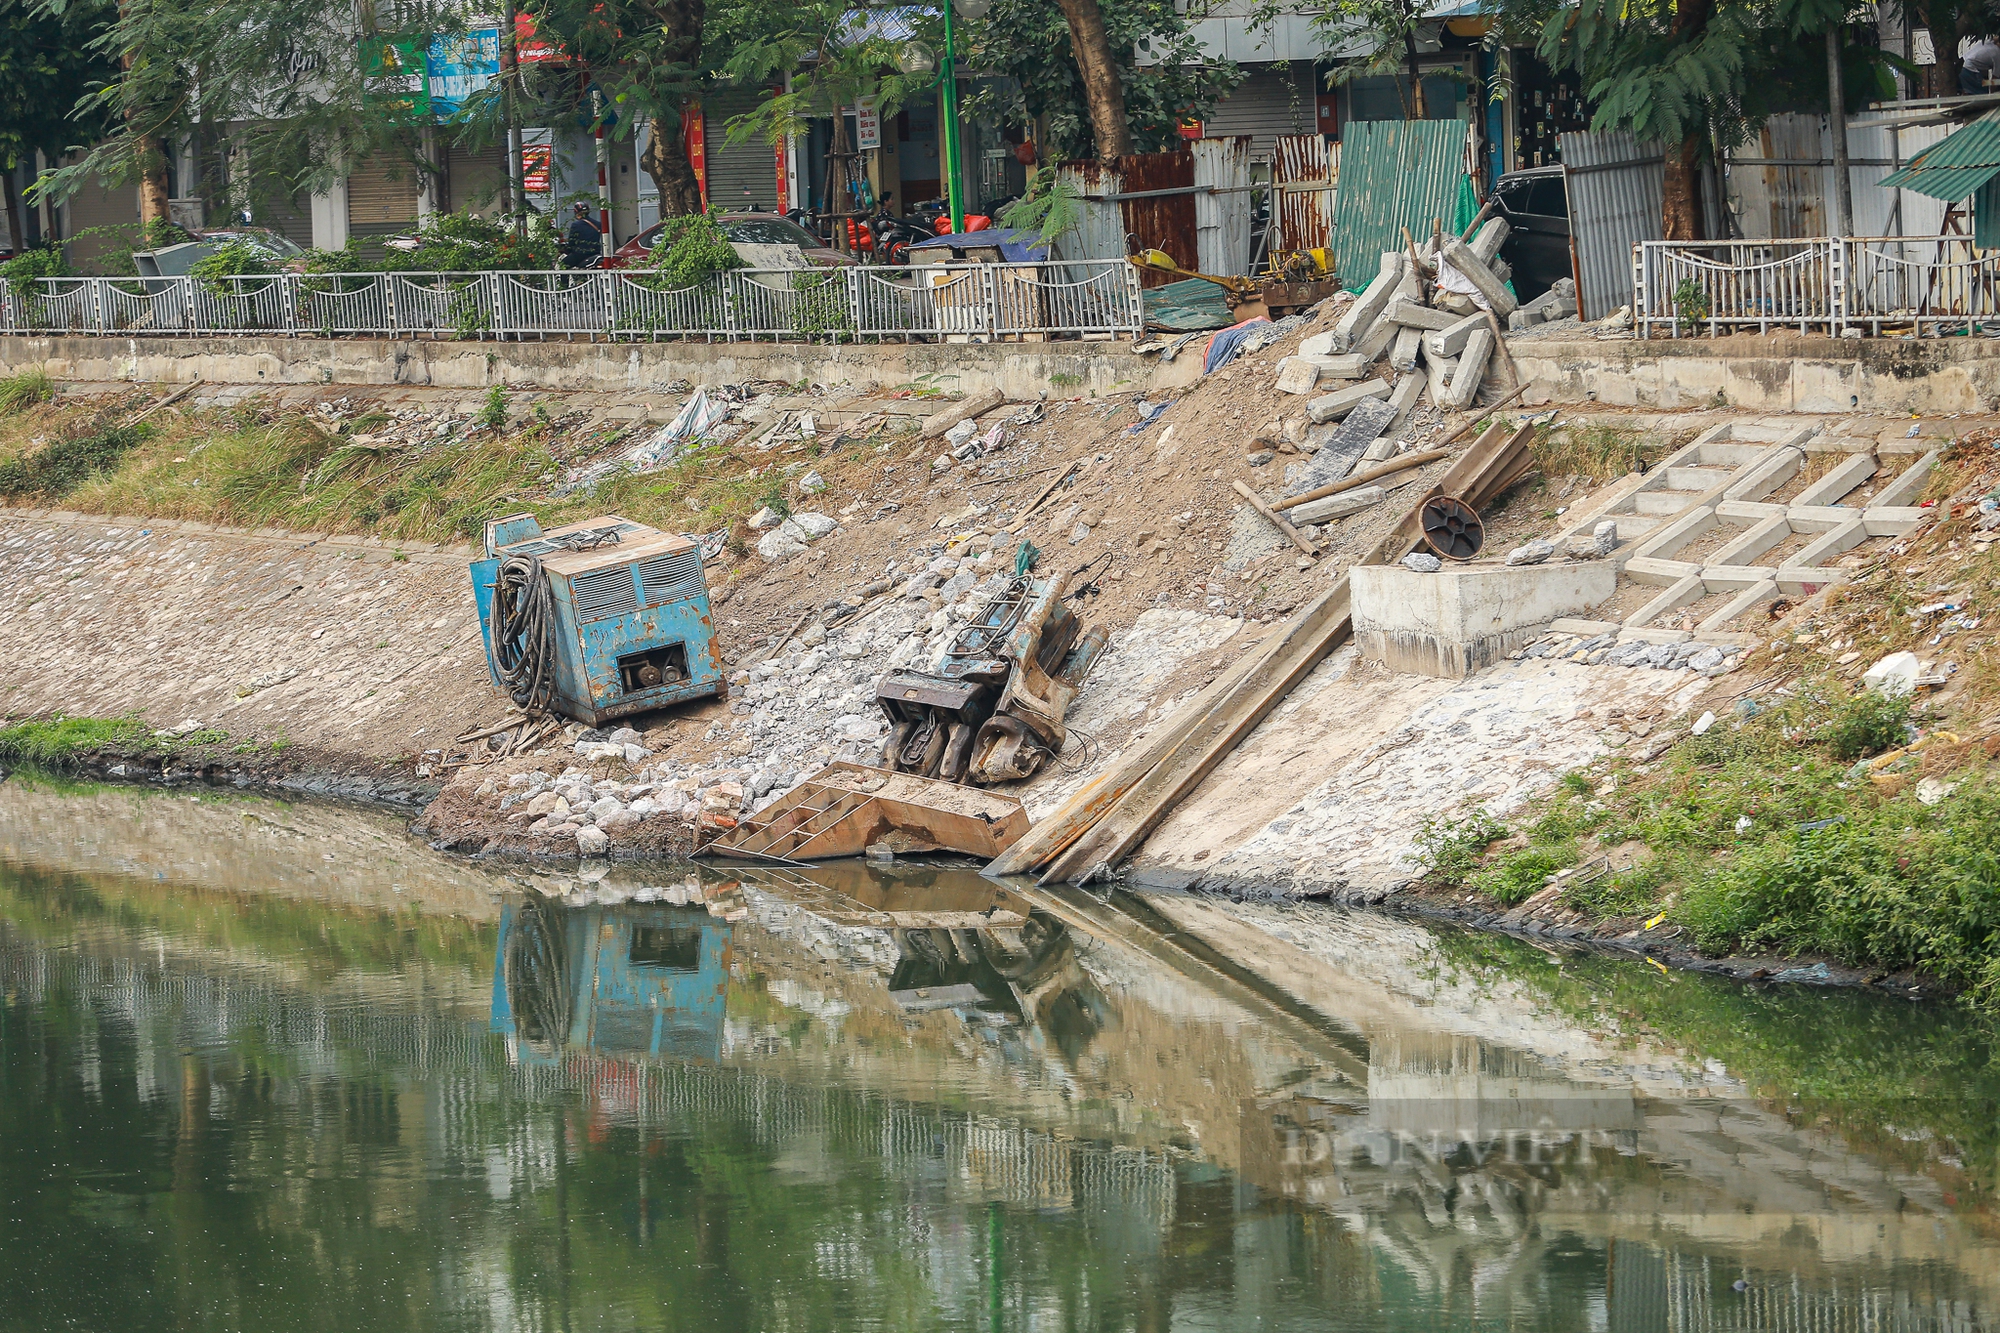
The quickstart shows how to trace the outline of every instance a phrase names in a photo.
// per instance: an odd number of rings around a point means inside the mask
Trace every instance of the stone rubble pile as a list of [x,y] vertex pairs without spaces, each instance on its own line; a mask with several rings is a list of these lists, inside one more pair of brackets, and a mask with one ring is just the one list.
[[1553,633],[1510,654],[1513,660],[1548,658],[1586,665],[1606,665],[1630,668],[1645,667],[1657,670],[1687,670],[1710,676],[1725,674],[1736,666],[1746,650],[1741,644],[1708,645],[1692,639],[1674,643],[1654,643],[1642,640],[1620,642],[1618,630],[1610,630],[1593,636]]

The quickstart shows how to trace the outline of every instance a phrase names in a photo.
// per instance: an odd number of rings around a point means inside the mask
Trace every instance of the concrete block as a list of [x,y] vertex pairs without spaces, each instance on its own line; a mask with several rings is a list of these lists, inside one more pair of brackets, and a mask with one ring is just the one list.
[[1734,566],[1715,564],[1706,564],[1702,567],[1701,579],[1707,593],[1715,593],[1740,590],[1772,578],[1776,569],[1768,567]]
[[[1489,263],[1488,267],[1496,279],[1503,283],[1510,282],[1512,274],[1511,265],[1503,258],[1496,257]],[[1567,313],[1574,313],[1573,309]]]
[[1384,432],[1388,436],[1399,437],[1422,397],[1427,377],[1421,373],[1409,373],[1399,379],[1388,401],[1396,410],[1396,414]]
[[1458,358],[1434,354],[1427,346],[1424,353],[1426,377],[1426,392],[1432,405],[1441,409],[1446,401],[1450,379],[1458,364]]
[[1385,498],[1386,493],[1381,486],[1369,485],[1301,505],[1285,512],[1285,516],[1295,527],[1340,518],[1378,504]]
[[1361,384],[1341,389],[1314,399],[1307,406],[1307,414],[1313,423],[1323,423],[1337,420],[1346,415],[1358,404],[1369,399],[1390,397],[1392,389],[1388,381],[1378,378]]
[[1446,396],[1446,405],[1456,411],[1470,406],[1477,393],[1493,350],[1495,341],[1490,329],[1476,329],[1468,340],[1450,380]]
[[1543,322],[1543,313],[1540,308],[1531,306],[1518,309],[1508,316],[1507,328],[1511,331],[1520,331],[1530,328]]
[[1616,572],[1607,562],[1509,568],[1488,566],[1448,566],[1436,573],[1421,574],[1396,566],[1355,566],[1349,574],[1355,632],[1362,656],[1384,662],[1396,671],[1459,679],[1503,659],[1517,648],[1539,637],[1553,620],[1585,611],[1610,599],[1616,588]]
[[1870,537],[1896,537],[1904,535],[1932,516],[1934,511],[1918,507],[1884,507],[1870,506],[1863,514],[1865,528]]
[[1275,385],[1276,391],[1293,394],[1305,394],[1313,391],[1318,384],[1320,372],[1318,365],[1310,358],[1295,355],[1284,359],[1280,366]]
[[1402,280],[1407,261],[1399,251],[1382,252],[1380,268],[1377,275],[1336,324],[1331,341],[1331,350],[1337,353],[1350,350],[1373,325],[1394,296]]
[[1361,454],[1361,462],[1375,463],[1385,461],[1397,452],[1397,441],[1387,436],[1375,438]]
[[1334,348],[1335,334],[1331,331],[1308,336],[1300,342],[1297,355],[1305,356],[1330,356],[1335,354]]
[[1398,295],[1385,309],[1383,317],[1405,327],[1437,331],[1447,329],[1460,320],[1457,316]]
[[1721,629],[1739,616],[1767,601],[1774,600],[1778,594],[1778,588],[1774,580],[1765,580],[1744,589],[1700,624],[1694,632],[1698,635]]
[[1673,644],[1683,642],[1692,637],[1691,632],[1675,628],[1648,626],[1641,627],[1628,624],[1619,633],[1619,644],[1638,642],[1654,644]]
[[1628,632],[1644,627],[1684,605],[1700,599],[1705,593],[1700,575],[1691,575],[1676,581],[1633,613],[1626,622]]
[[1786,518],[1788,506],[1778,503],[1741,501],[1724,499],[1715,506],[1715,512],[1719,518],[1730,521],[1755,524],[1774,518]]
[[1482,262],[1490,265],[1511,232],[1511,225],[1499,216],[1488,219],[1474,236],[1468,247]]
[[1715,526],[1717,521],[1713,508],[1701,507],[1690,510],[1643,540],[1635,551],[1635,556],[1647,558],[1667,558],[1697,536]]
[[[1784,541],[1791,533],[1788,520],[1780,515],[1763,519],[1713,554],[1710,560],[1717,565],[1740,565],[1754,560]],[[1720,518],[1722,506],[1717,506]]]
[[1356,342],[1351,354],[1363,358],[1365,363],[1371,364],[1388,349],[1401,327],[1383,318],[1379,318]]
[[1844,581],[1847,576],[1846,571],[1835,568],[1786,566],[1777,570],[1773,578],[1780,592],[1789,597],[1811,596],[1836,583]]
[[1878,469],[1877,459],[1871,454],[1856,454],[1848,458],[1827,474],[1801,491],[1791,502],[1797,505],[1814,506],[1835,504],[1855,488],[1874,476]]
[[1856,516],[1858,511],[1851,508],[1836,506],[1788,506],[1787,516],[1794,532],[1825,532],[1840,527]]
[[1360,379],[1367,374],[1375,359],[1375,355],[1357,352],[1333,356],[1312,358],[1312,362],[1317,370],[1319,381]]
[[1805,567],[1821,566],[1865,542],[1869,538],[1864,519],[1857,515],[1848,522],[1834,529],[1825,532],[1794,555],[1792,565]]
[[1914,503],[1928,484],[1929,476],[1941,457],[1942,451],[1933,450],[1903,472],[1870,501],[1870,508],[1904,506]]
[[1547,627],[1551,633],[1566,634],[1589,638],[1619,630],[1618,622],[1570,617],[1559,617]]
[[1467,278],[1479,292],[1495,315],[1504,320],[1519,304],[1505,286],[1495,278],[1484,260],[1477,255],[1464,243],[1453,238],[1445,241],[1442,257],[1457,271]]
[[1389,361],[1391,370],[1400,375],[1416,370],[1424,332],[1421,328],[1404,325],[1399,327],[1390,352]]
[[1665,587],[1669,587],[1685,578],[1699,575],[1701,567],[1697,563],[1640,556],[1635,556],[1626,562],[1622,573],[1633,582]]
[[1441,357],[1451,357],[1459,355],[1473,332],[1487,327],[1483,311],[1459,317],[1443,330],[1426,335],[1424,347],[1426,352]]

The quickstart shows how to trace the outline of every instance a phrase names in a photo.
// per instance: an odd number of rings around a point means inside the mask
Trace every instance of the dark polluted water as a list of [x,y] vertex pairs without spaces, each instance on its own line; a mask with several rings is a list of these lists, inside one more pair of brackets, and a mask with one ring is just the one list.
[[1333,909],[1040,892],[937,869],[620,867],[583,877],[486,868],[434,855],[374,814],[205,793],[66,787],[17,779],[0,785],[0,1330],[359,1330],[1980,1330],[1995,1327],[2000,1267],[1994,1200],[2000,1083],[1993,1024],[1960,1008],[1793,987],[1758,989]]

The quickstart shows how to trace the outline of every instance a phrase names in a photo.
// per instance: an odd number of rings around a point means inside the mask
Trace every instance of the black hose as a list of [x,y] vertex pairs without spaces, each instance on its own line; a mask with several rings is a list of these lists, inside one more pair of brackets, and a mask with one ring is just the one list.
[[494,654],[499,676],[515,705],[530,713],[547,712],[554,697],[555,617],[553,594],[539,558],[516,555],[503,560],[497,573],[494,591]]

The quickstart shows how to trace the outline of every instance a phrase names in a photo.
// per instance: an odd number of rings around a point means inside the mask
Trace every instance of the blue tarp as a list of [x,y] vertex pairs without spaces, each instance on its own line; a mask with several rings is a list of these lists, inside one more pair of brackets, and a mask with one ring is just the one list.
[[1003,262],[1018,263],[1042,263],[1048,260],[1047,247],[1034,244],[1035,233],[1019,229],[990,228],[976,232],[956,233],[918,242],[910,246],[910,250],[951,249],[957,259],[966,248],[990,248],[998,244]]

